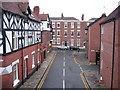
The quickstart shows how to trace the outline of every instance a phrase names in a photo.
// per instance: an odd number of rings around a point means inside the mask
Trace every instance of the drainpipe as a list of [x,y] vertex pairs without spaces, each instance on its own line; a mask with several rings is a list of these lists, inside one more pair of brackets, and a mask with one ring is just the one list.
[[115,18],[113,18],[114,25],[113,34],[113,45],[112,49],[113,47],[112,58],[112,68],[111,81],[111,90],[112,90],[113,86],[113,82],[114,74],[114,58],[115,46],[115,27],[116,23],[115,22]]

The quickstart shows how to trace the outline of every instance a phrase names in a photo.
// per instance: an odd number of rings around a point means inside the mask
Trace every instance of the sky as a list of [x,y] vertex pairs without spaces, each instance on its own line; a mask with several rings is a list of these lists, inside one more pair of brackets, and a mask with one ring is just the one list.
[[118,7],[118,3],[120,0],[29,0],[30,7],[33,11],[33,7],[35,6],[39,6],[40,7],[40,11],[41,15],[43,13],[47,14],[48,13],[50,17],[60,17],[62,12],[65,18],[66,17],[74,17],[80,20],[81,20],[81,17],[83,13],[84,15],[84,19],[87,20],[91,19],[92,18],[98,18],[103,14],[101,13],[106,13],[106,15],[108,15],[114,10]]

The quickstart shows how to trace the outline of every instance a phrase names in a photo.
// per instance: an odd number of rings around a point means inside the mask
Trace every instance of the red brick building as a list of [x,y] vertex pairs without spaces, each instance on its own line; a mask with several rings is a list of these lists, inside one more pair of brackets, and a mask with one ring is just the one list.
[[[81,33],[82,35],[81,31],[81,27],[83,30],[84,28],[84,27],[82,28],[81,23],[79,20],[73,17],[64,17],[63,14],[62,12],[61,17],[52,17],[50,18],[52,22],[53,32],[53,41],[52,43],[53,47],[62,46],[68,46],[76,48],[80,47],[84,47],[83,46],[82,42],[83,43],[81,40]],[[84,23],[83,25],[85,26]]]
[[105,19],[106,15],[104,14],[99,18],[97,19],[93,22],[89,24],[87,33],[88,35],[88,45],[87,43],[88,47],[87,45],[88,57],[88,61],[91,62],[96,62],[96,52],[100,50],[100,25],[99,24]]
[[120,88],[120,79],[118,78],[120,75],[120,73],[118,73],[118,70],[120,70],[118,65],[119,65],[120,59],[118,57],[118,49],[120,46],[120,37],[118,40],[118,38],[120,34],[118,34],[119,30],[120,18],[120,6],[118,6],[110,15],[109,14],[107,18],[106,16],[106,18],[101,24],[101,47],[100,62],[101,60],[100,65],[100,73],[103,78],[103,81],[106,87],[109,88]]
[[[31,11],[29,5],[29,3],[27,2],[21,3],[23,2],[3,2],[1,3],[0,4],[0,24],[1,22],[0,31],[0,73],[1,85],[0,89],[10,88],[13,89],[18,87],[22,84],[23,84],[25,80],[31,76],[39,67],[41,63],[44,60],[46,53],[44,53],[50,51],[50,48],[46,46],[44,48],[44,43],[41,42],[46,42],[48,46],[48,44],[50,39],[50,34],[49,36],[47,31],[47,37],[45,37],[45,41],[43,36],[42,38],[42,31],[44,35],[44,30],[46,30],[43,23],[41,19],[41,21],[36,19],[35,17],[36,17]],[[49,23],[49,28],[46,29],[50,29],[50,25]]]

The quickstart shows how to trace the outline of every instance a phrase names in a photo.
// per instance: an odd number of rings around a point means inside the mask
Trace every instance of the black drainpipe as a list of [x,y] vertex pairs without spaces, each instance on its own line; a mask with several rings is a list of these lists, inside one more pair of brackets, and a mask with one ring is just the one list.
[[115,27],[116,23],[115,22],[115,18],[113,18],[114,25],[113,36],[113,47],[112,60],[112,68],[111,81],[111,90],[112,90],[113,86],[113,82],[114,74],[114,58],[115,46]]

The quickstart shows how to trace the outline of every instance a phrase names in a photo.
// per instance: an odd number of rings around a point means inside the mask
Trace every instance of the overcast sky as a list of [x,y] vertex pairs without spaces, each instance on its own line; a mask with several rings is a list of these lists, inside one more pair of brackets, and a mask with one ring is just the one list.
[[98,18],[102,15],[101,14],[105,12],[106,14],[107,15],[111,13],[114,9],[118,7],[118,3],[120,0],[29,0],[29,3],[32,10],[34,6],[40,6],[40,13],[49,13],[49,16],[52,17],[60,17],[62,12],[64,13],[62,14],[66,17],[74,17],[80,20],[81,20],[81,17],[83,13],[84,15],[85,20],[87,20],[91,18]]

